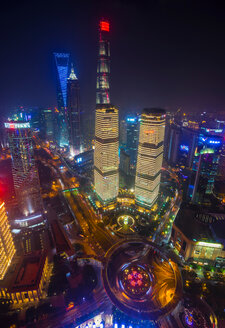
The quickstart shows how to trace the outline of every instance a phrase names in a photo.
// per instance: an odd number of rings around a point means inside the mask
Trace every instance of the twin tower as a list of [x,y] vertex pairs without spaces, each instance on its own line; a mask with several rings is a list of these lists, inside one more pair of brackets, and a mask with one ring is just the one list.
[[[119,185],[119,114],[118,109],[111,105],[110,100],[109,76],[110,74],[110,47],[108,37],[110,27],[108,21],[101,20],[99,27],[99,48],[97,70],[96,112],[95,123],[95,139],[94,162],[94,180],[95,190],[102,203],[105,204],[114,201],[118,195]],[[136,173],[135,184],[135,199],[138,204],[145,207],[151,207],[158,197],[161,174],[161,169],[163,157],[163,147],[165,124],[165,111],[161,109],[144,109],[140,119],[139,142],[138,149]]]

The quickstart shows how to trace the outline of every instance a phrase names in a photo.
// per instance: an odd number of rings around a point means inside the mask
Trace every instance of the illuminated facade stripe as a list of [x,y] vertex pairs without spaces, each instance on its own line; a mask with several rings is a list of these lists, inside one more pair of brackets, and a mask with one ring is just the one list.
[[161,169],[163,157],[163,147],[165,124],[165,114],[164,110],[156,109],[147,109],[143,111],[141,116],[137,162],[135,185],[135,196],[136,202],[142,205],[147,206],[152,206],[157,199],[159,191],[161,175]]
[[12,235],[11,232],[4,204],[4,202],[3,201],[0,205],[0,279],[4,279],[4,277],[15,253],[15,248]]

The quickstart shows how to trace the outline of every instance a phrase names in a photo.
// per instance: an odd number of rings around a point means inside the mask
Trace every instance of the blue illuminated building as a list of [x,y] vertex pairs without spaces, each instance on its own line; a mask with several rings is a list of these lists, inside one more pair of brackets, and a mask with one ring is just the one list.
[[176,124],[172,124],[167,127],[167,137],[165,140],[165,158],[170,165],[174,166],[178,165],[182,165],[188,168],[192,167],[195,149],[197,144],[198,132],[186,127],[183,127]]
[[137,158],[138,143],[139,135],[139,116],[137,115],[130,116],[130,115],[126,117],[126,129],[127,133],[126,138],[126,153],[130,156],[130,160],[131,168],[133,168],[136,166]]
[[207,202],[208,197],[212,194],[215,180],[215,178],[217,175],[219,162],[222,146],[222,137],[210,134],[204,133],[205,134],[200,133],[198,139],[198,143],[196,147],[193,163],[192,172],[195,174],[193,191],[191,196],[192,202],[197,203],[202,203]]
[[60,146],[63,146],[68,145],[69,141],[68,140],[68,132],[66,119],[67,97],[67,81],[69,73],[69,64],[70,54],[68,53],[54,53],[55,62],[56,66],[57,74],[57,99],[58,107],[57,124],[58,130],[57,137],[57,141]]

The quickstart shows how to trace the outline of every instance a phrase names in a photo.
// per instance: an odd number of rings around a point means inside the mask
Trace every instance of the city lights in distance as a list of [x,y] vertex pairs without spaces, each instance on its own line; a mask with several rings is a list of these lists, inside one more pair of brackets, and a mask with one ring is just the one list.
[[100,30],[103,31],[109,32],[109,22],[105,21],[100,21]]

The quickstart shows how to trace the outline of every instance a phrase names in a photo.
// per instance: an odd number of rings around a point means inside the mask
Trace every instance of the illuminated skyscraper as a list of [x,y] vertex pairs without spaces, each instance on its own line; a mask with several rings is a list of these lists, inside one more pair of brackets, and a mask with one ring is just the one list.
[[94,168],[94,179],[95,189],[100,199],[104,202],[108,202],[116,198],[118,194],[119,184],[119,158],[118,154],[119,146],[119,142],[118,109],[110,104],[109,89],[109,74],[110,70],[109,63],[109,55],[110,55],[108,38],[109,28],[109,22],[101,20],[99,27],[100,31],[98,64],[97,71],[97,82],[96,105],[95,132]]
[[95,139],[94,162],[94,178],[95,188],[97,193],[101,200],[105,202],[109,201],[113,199],[118,196],[119,180],[119,176],[118,172],[119,160],[118,156],[119,140],[118,136],[119,132],[118,125],[118,109],[110,105],[102,105],[102,107],[98,106],[96,110],[95,133]]
[[139,143],[138,147],[137,166],[136,170],[135,191],[135,196],[136,202],[144,206],[151,207],[157,199],[159,191],[161,172],[162,163],[163,157],[163,149],[165,126],[165,111],[162,109],[156,109],[144,109],[141,116],[140,124]]
[[213,189],[216,176],[217,176],[222,144],[223,138],[220,136],[211,135],[210,133],[201,133],[198,137],[196,150],[194,156],[193,163],[192,172],[195,176],[193,191],[191,196],[192,202],[197,203],[204,203],[209,196],[213,193]]
[[33,151],[32,136],[30,129],[30,123],[14,122],[10,123],[5,123],[5,128],[6,128],[9,140],[9,145],[12,158],[12,171],[14,183],[14,187],[19,207],[22,214],[27,215],[38,212],[42,211],[43,206],[40,191],[40,186],[38,172],[35,163]]
[[99,29],[99,51],[98,55],[97,72],[96,100],[96,104],[110,104],[109,84],[110,64],[110,45],[108,40],[109,26],[109,22],[101,20],[100,22]]
[[126,151],[130,156],[130,162],[133,167],[137,166],[136,165],[137,159],[138,139],[139,135],[139,119],[138,115],[129,116],[131,115],[129,115],[126,119],[127,135],[126,140],[127,138],[126,147]]
[[4,202],[0,201],[0,279],[3,279],[10,264],[15,253],[15,249],[13,240],[12,235],[10,229],[10,225],[9,225],[7,216],[4,204]]
[[41,136],[50,141],[53,141],[54,139],[54,122],[55,124],[54,115],[54,110],[50,108],[46,109],[41,109],[41,127],[40,125]]
[[57,92],[58,112],[59,110],[57,124],[58,126],[57,141],[60,145],[61,146],[68,145],[68,134],[66,120],[67,97],[67,82],[69,71],[69,62],[70,54],[66,53],[54,53],[55,60],[57,72]]
[[67,119],[68,123],[69,141],[70,150],[71,154],[75,155],[79,153],[80,152],[81,142],[80,111],[80,89],[78,80],[74,72],[73,66],[72,68],[71,66],[71,71],[67,84]]

